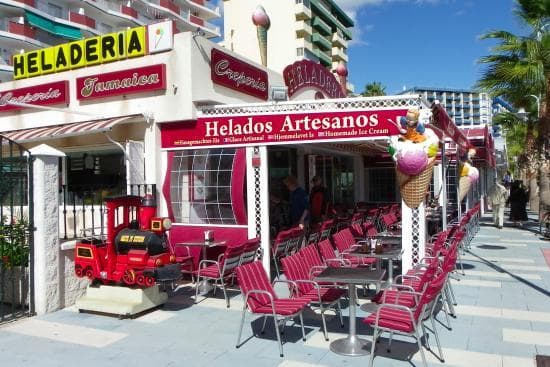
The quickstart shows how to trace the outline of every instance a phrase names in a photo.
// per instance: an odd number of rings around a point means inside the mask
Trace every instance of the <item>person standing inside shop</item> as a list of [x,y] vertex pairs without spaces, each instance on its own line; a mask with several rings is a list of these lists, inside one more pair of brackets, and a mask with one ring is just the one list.
[[319,223],[326,219],[327,214],[330,201],[328,191],[323,185],[321,177],[316,175],[311,179],[312,186],[310,192],[309,200],[310,204],[310,221],[312,225]]
[[524,188],[521,180],[514,180],[511,185],[509,198],[508,200],[510,204],[510,220],[514,222],[514,226],[520,225],[521,226],[523,222],[528,220],[526,208],[526,205],[528,201],[529,195],[527,191]]
[[498,182],[497,178],[495,178],[494,184],[491,188],[488,193],[489,202],[491,206],[493,215],[493,222],[496,228],[502,229],[504,220],[504,210],[508,196],[508,192],[505,186]]
[[297,226],[303,228],[307,226],[309,218],[309,197],[305,189],[298,185],[296,177],[292,176],[287,176],[283,182],[289,191],[290,193],[289,197],[290,213],[289,212],[290,222],[292,227]]

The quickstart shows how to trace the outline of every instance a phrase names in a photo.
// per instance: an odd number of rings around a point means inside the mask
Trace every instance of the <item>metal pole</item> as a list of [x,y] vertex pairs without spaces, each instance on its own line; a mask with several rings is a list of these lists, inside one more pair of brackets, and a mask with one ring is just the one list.
[[442,207],[441,215],[442,217],[442,227],[443,231],[447,230],[447,204],[448,200],[447,195],[447,173],[446,166],[447,168],[446,147],[445,140],[443,140],[442,150],[441,151],[442,157],[441,159],[443,171],[442,178],[441,198],[444,200],[440,200]]

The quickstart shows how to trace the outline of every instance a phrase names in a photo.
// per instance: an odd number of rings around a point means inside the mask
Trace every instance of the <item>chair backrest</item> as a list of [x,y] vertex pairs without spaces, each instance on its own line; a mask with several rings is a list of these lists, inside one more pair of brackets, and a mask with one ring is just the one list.
[[354,237],[349,228],[344,228],[336,233],[332,236],[334,244],[340,253],[342,253],[345,251],[350,249],[353,244],[355,244],[355,240]]
[[297,252],[302,258],[308,269],[308,272],[312,267],[319,266],[323,266],[323,262],[317,248],[315,244],[311,244],[304,247]]
[[[281,263],[283,267],[283,271],[287,280],[295,281],[300,280],[309,280],[309,270],[307,269],[302,257],[298,253],[293,255],[287,256],[281,259]],[[309,292],[315,287],[310,283],[305,283],[297,282],[298,292],[297,297]]]
[[283,230],[278,233],[274,241],[273,240],[272,249],[271,247],[273,257],[276,258],[281,256],[285,253],[287,246],[289,240],[292,233],[291,229],[287,230]]
[[423,319],[430,315],[428,314],[433,311],[433,302],[436,301],[444,286],[447,278],[447,274],[445,272],[441,272],[431,281],[423,292],[413,315],[416,321],[421,317]]
[[332,219],[328,219],[328,220],[323,221],[319,230],[319,241],[322,240],[326,239],[329,237],[332,230],[335,225],[336,220]]
[[222,275],[226,275],[233,271],[240,264],[241,256],[244,250],[244,244],[240,244],[235,246],[227,246],[221,258],[222,263],[223,261],[222,268]]
[[336,255],[335,251],[330,242],[330,240],[326,239],[327,240],[320,241],[318,244],[319,251],[322,257],[325,261],[330,259],[334,259],[338,258],[337,253]]
[[259,238],[248,239],[244,244],[244,247],[243,252],[241,256],[240,265],[246,264],[252,262],[256,259],[257,253],[258,250],[260,246],[260,242]]
[[[273,299],[278,299],[269,280],[267,274],[260,261],[255,261],[251,263],[237,267],[236,270],[237,277],[242,293],[246,298],[247,293],[253,290],[260,290],[268,292],[272,295]],[[270,305],[270,298],[265,294],[252,294],[247,300],[247,305],[251,312],[255,312],[260,307]]]
[[363,225],[364,228],[364,232],[367,237],[372,236],[374,236],[378,234],[378,231],[374,222],[370,221],[365,221]]
[[290,234],[289,238],[285,252],[286,254],[290,254],[296,252],[301,246],[304,234],[304,230],[303,229],[298,227],[294,227],[289,230]]

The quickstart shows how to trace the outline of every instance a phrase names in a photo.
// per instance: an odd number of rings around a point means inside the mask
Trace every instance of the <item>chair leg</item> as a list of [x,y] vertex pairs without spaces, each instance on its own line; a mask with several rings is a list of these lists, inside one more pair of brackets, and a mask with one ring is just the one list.
[[391,353],[391,345],[393,338],[393,333],[394,335],[393,331],[390,331],[390,334],[388,343],[387,352],[390,353]]
[[415,329],[415,334],[414,334],[417,340],[417,342],[421,355],[424,367],[428,367],[427,364],[423,348],[421,341],[421,339],[417,329]]
[[369,362],[369,367],[373,367],[373,363],[375,348],[376,343],[379,336],[379,332],[377,327],[375,326],[373,333],[373,337],[371,346],[371,350]]
[[277,338],[279,346],[280,356],[281,357],[285,356],[284,355],[283,352],[283,348],[282,344],[281,337],[279,329],[278,322],[277,318],[275,314],[273,314],[274,321],[274,325]]
[[246,313],[246,302],[243,308],[243,309],[241,321],[239,329],[237,342],[236,347],[237,348],[241,347],[240,346],[240,342],[242,334],[242,331],[244,324]]
[[264,315],[263,319],[262,328],[260,333],[263,334],[265,332],[265,328],[267,319],[267,315]]
[[277,278],[281,277],[280,276],[280,272],[279,269],[278,262],[277,258],[274,258],[274,265],[276,270]]
[[[303,339],[303,341],[306,341],[306,339],[304,325],[302,311],[300,311],[299,315],[301,327]],[[326,331],[326,327],[325,325],[325,329]]]
[[327,341],[329,340],[325,317],[325,310],[322,305],[321,303],[320,306],[321,316],[322,320],[323,330],[325,341]]
[[445,363],[442,350],[435,322],[433,318],[433,315],[430,315],[431,325],[432,323],[433,330],[438,348],[439,354],[438,358],[439,358],[442,363]]
[[195,285],[195,298],[194,303],[196,304],[198,301],[198,297],[200,281],[200,273],[198,273],[197,278],[197,283]]
[[444,326],[446,326],[448,330],[452,330],[452,327],[450,321],[449,314],[450,312],[448,308],[448,302],[447,297],[445,292],[442,292],[442,296],[441,300],[442,302],[442,306],[444,311],[447,324]]
[[342,313],[341,304],[339,299],[337,302],[337,310],[341,325],[342,329],[344,326],[344,325]]
[[221,282],[221,286],[223,291],[226,302],[226,305],[228,309],[230,306],[230,301],[227,295],[226,289],[225,287],[225,283],[222,276],[222,278],[220,278]]

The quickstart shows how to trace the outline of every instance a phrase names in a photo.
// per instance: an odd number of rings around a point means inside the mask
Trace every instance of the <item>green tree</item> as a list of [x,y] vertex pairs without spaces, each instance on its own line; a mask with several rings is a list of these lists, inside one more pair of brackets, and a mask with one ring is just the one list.
[[[498,42],[495,46],[491,48],[491,54],[480,59],[479,62],[487,65],[478,83],[478,87],[487,90],[494,96],[500,96],[505,98],[515,106],[524,108],[530,112],[527,121],[524,144],[525,149],[518,157],[518,167],[522,163],[531,162],[522,166],[526,169],[533,166],[533,162],[537,162],[537,168],[541,169],[548,156],[550,149],[550,110],[547,105],[550,100],[550,0],[517,0],[514,12],[527,29],[527,35],[517,35],[502,30],[492,31],[480,37],[484,39],[489,39]],[[536,100],[529,95],[539,96],[540,106],[537,107]],[[514,124],[525,123],[516,120]]]
[[385,96],[386,92],[385,91],[386,87],[384,86],[379,82],[375,82],[377,81],[367,84],[366,83],[365,89],[361,94],[361,95],[366,97],[381,96]]

